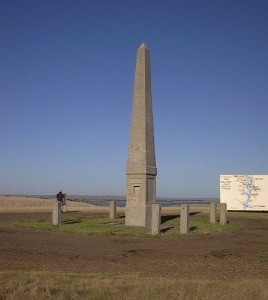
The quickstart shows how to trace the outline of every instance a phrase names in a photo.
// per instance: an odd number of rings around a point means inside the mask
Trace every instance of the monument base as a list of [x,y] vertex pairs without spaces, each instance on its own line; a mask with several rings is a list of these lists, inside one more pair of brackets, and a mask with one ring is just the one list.
[[140,206],[133,206],[127,205],[125,208],[125,225],[130,226],[138,226],[149,227],[151,226],[152,210],[152,205]]

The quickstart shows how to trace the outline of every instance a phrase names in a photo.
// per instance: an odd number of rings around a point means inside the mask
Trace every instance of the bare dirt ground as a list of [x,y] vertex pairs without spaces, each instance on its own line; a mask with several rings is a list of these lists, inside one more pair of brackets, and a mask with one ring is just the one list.
[[108,237],[87,236],[80,234],[68,234],[26,229],[16,229],[9,226],[10,222],[32,218],[45,217],[51,220],[51,213],[41,212],[37,213],[8,213],[0,214],[1,225],[0,226],[0,271],[14,270],[37,271],[88,272],[104,272],[116,274],[135,274],[155,276],[174,276],[187,279],[223,279],[264,278],[268,277],[268,219],[244,219],[238,220],[245,224],[245,228],[238,232],[226,235],[210,236],[198,236],[171,238],[141,238],[112,236]]

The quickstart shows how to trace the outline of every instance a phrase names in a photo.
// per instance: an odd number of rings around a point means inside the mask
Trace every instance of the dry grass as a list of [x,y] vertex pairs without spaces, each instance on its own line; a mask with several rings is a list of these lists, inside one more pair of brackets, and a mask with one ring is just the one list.
[[[23,196],[0,196],[0,213],[9,213],[14,212],[18,213],[23,212],[52,212],[53,203],[54,199],[47,199],[31,197]],[[103,211],[104,212],[108,212],[108,207],[102,207],[79,202],[67,201],[67,207],[68,211],[85,211],[99,212]]]
[[[36,212],[52,212],[53,203],[54,199],[47,199],[35,197],[19,196],[8,196],[0,195],[0,213],[9,213]],[[110,207],[106,206],[97,206],[80,202],[67,201],[67,207],[68,211],[101,212],[108,212]],[[180,206],[172,206],[168,207],[162,207],[161,209],[162,213],[167,214],[176,214],[180,212]],[[209,212],[209,205],[190,205],[191,212],[203,211],[201,212]],[[120,207],[117,207],[117,211],[120,213],[124,213],[124,208]]]
[[200,299],[209,300],[214,299],[221,300],[230,299],[243,300],[256,299],[263,300],[268,298],[268,279],[261,279],[224,281],[192,280],[183,280],[178,278],[156,277],[143,277],[136,275],[128,275],[114,276],[111,274],[81,274],[33,272],[2,272],[0,275],[0,299],[6,300],[25,299],[97,299],[101,300],[108,299],[112,300],[125,299],[132,300],[137,299],[141,300],[150,299],[160,300],[182,299],[186,300],[195,299]]

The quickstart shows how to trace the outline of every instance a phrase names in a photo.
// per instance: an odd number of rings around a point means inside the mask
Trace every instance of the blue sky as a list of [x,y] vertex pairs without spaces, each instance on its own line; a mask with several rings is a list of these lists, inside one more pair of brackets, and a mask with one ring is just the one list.
[[126,194],[126,168],[129,140],[136,56],[137,49],[144,41],[150,50],[157,169],[157,196],[176,197],[219,197],[219,174],[267,174],[268,118],[268,1],[254,0],[209,0],[145,1],[57,0],[16,1],[2,0],[0,4],[0,176],[0,194],[55,194],[60,188],[70,194]]

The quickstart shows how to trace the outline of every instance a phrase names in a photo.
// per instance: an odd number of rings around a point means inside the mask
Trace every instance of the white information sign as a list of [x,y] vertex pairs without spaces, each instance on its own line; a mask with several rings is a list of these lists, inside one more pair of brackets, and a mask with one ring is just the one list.
[[268,211],[268,175],[220,175],[220,203],[227,203],[227,210],[233,210],[256,211]]

